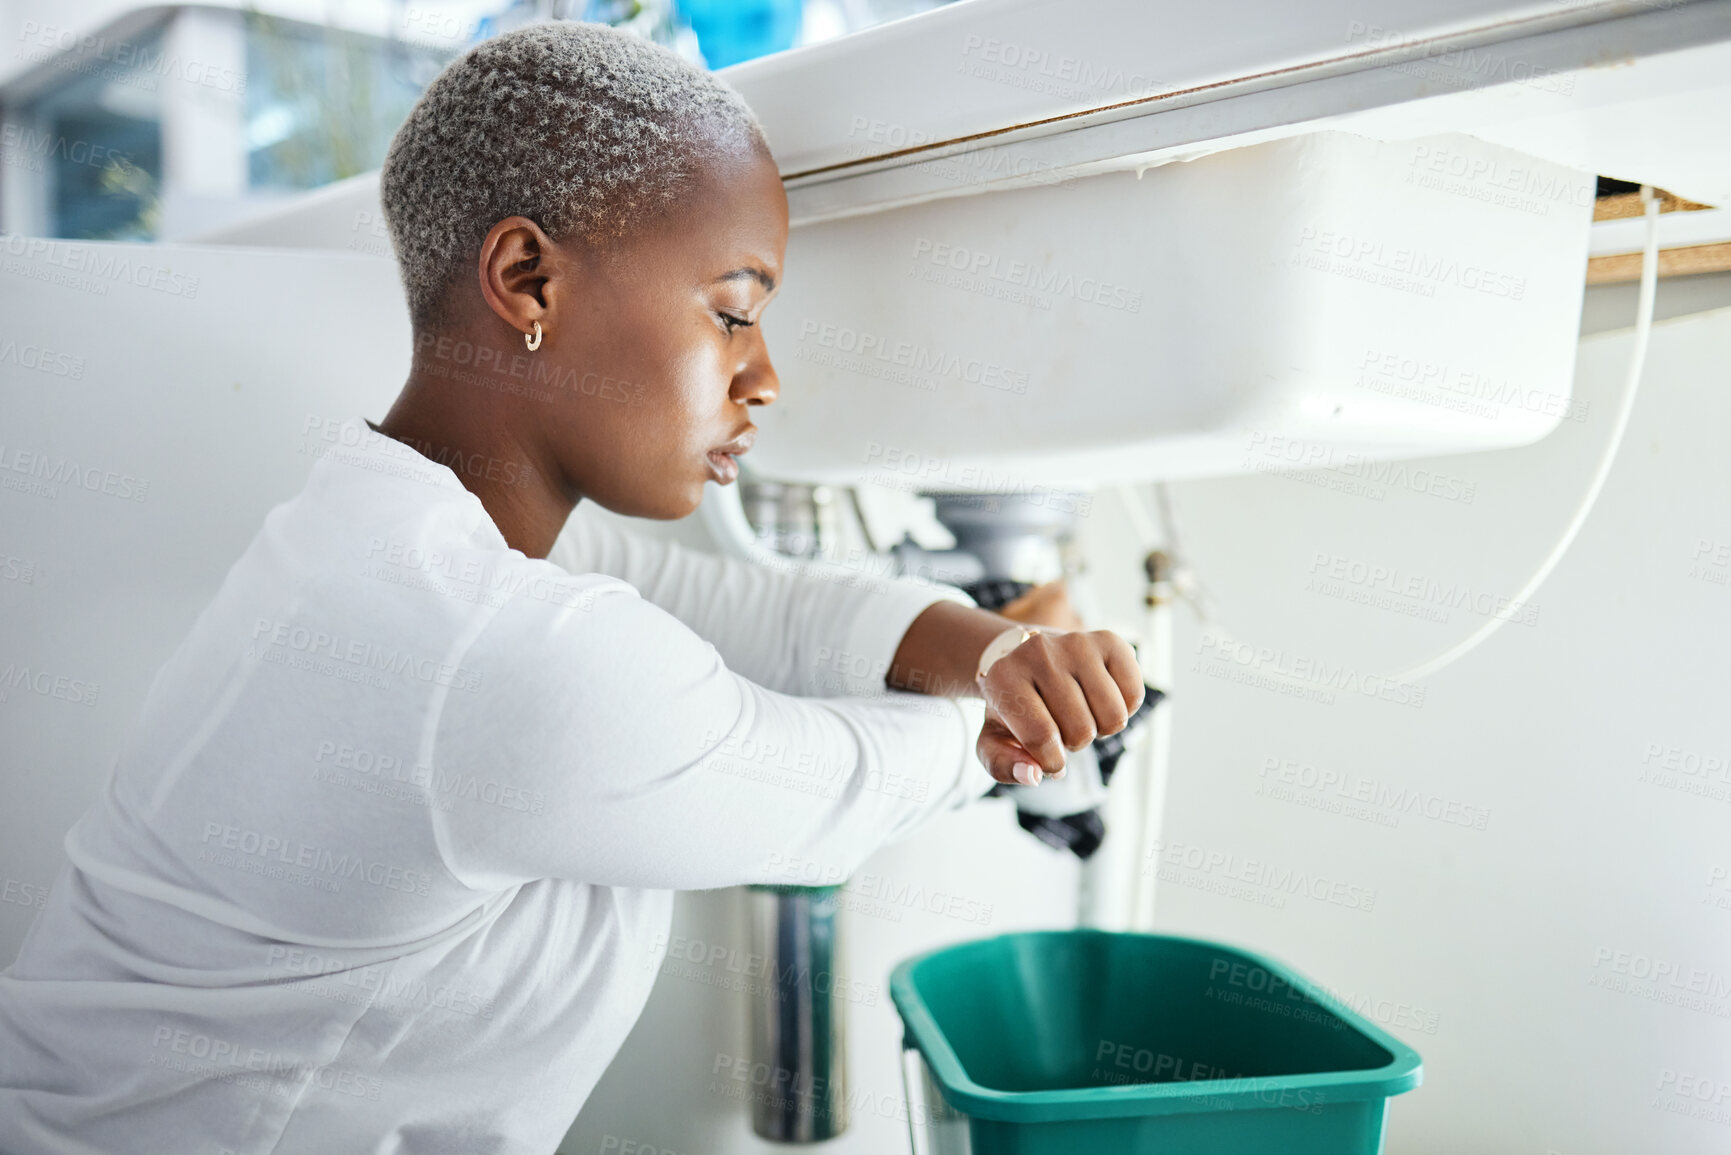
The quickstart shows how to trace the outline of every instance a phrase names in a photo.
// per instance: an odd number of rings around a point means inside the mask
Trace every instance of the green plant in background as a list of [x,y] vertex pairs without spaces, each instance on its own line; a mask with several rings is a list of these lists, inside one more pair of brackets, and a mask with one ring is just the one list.
[[560,20],[580,20],[608,24],[670,48],[696,63],[704,63],[696,37],[673,0],[512,0],[501,4],[497,11],[479,21],[475,39],[484,39],[535,23]]
[[449,49],[380,39],[327,26],[314,26],[272,17],[251,7],[244,11],[247,51],[247,114],[250,183],[255,187],[307,189],[379,168],[391,138],[430,79],[460,48],[454,44]]
[[154,238],[159,227],[161,214],[160,190],[158,177],[129,159],[115,158],[103,168],[98,179],[98,187],[104,195],[131,197],[140,205],[133,220],[103,230],[90,238],[100,240],[146,240]]
[[664,45],[677,47],[686,31],[671,0],[591,0],[584,14],[585,19],[601,21]]

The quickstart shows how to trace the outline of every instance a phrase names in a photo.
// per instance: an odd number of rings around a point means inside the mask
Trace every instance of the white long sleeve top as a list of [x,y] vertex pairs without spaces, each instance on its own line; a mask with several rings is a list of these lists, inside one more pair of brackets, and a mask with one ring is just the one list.
[[65,837],[68,861],[11,967],[0,975],[0,1152],[298,1155],[549,1155],[640,1013],[666,947],[674,891],[760,882],[840,881],[878,847],[987,791],[993,782],[973,752],[982,706],[884,688],[883,675],[907,626],[932,601],[964,593],[906,581],[779,572],[573,517],[548,561],[515,552],[453,472],[351,419],[296,498],[276,508],[158,677],[101,797]]

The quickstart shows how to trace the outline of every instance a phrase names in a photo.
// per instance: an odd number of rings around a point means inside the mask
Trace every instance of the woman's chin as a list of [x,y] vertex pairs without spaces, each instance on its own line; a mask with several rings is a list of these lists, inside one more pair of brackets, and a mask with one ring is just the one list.
[[700,481],[682,510],[668,515],[669,519],[677,519],[686,517],[696,512],[701,505],[706,495],[706,484]]
[[683,519],[696,511],[704,500],[706,489],[704,480],[697,480],[681,491],[660,493],[643,502],[631,515],[649,519],[670,521]]

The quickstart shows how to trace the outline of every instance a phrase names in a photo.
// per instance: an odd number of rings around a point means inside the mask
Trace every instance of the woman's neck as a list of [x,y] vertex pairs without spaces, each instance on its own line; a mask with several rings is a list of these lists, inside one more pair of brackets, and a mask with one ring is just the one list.
[[445,398],[446,383],[426,384],[412,375],[385,418],[370,427],[448,468],[480,502],[509,546],[532,558],[545,558],[581,495],[568,491],[552,457],[511,427],[500,407],[477,406],[473,397],[464,397],[461,409]]

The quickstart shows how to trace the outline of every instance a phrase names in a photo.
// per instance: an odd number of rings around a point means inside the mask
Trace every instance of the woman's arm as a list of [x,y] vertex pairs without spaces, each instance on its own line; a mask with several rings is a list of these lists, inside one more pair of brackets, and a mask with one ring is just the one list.
[[449,694],[434,725],[431,760],[439,775],[462,775],[497,784],[490,797],[456,797],[447,809],[430,811],[448,866],[457,877],[477,887],[496,888],[544,876],[646,888],[697,889],[758,882],[845,880],[872,852],[941,812],[984,794],[994,783],[974,752],[984,704],[886,690],[879,699],[794,697],[761,687],[729,668],[715,648],[680,621],[617,580],[571,578],[573,597],[556,601],[515,599],[500,610],[459,662],[475,675],[480,692]]
[[874,576],[793,559],[773,568],[689,548],[676,542],[631,531],[609,515],[577,507],[546,559],[573,574],[598,573],[620,578],[714,646],[729,668],[767,689],[805,697],[880,696],[889,688],[928,694],[977,694],[971,672],[988,640],[1012,623],[976,606],[956,587],[891,576]]
[[986,645],[1014,623],[1008,617],[970,605],[944,601],[929,605],[916,617],[902,637],[889,668],[887,682],[891,688],[944,696],[978,696],[980,691],[974,678]]

